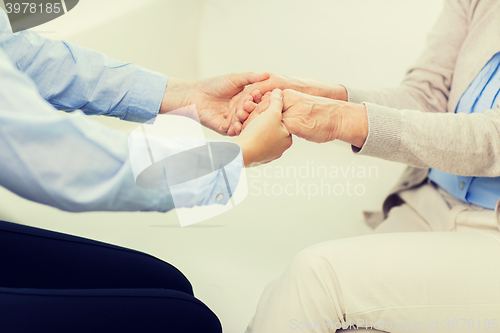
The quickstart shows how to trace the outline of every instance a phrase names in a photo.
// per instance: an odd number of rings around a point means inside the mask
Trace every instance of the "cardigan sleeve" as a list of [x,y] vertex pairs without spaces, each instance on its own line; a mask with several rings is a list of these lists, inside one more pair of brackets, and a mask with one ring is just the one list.
[[500,108],[487,111],[483,114],[458,114],[446,112],[456,63],[464,41],[468,34],[475,7],[476,1],[467,0],[446,0],[444,8],[437,23],[428,38],[428,45],[415,65],[410,69],[401,85],[395,88],[376,91],[367,91],[348,89],[350,102],[364,103],[367,110],[369,133],[364,145],[361,149],[353,147],[354,153],[372,156],[403,163],[420,168],[435,168],[456,175],[482,177],[500,177]]

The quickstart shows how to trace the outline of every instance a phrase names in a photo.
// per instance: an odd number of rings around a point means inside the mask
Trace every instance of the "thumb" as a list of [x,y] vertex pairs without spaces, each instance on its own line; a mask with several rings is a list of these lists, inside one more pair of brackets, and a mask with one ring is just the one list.
[[274,89],[270,96],[270,105],[266,113],[271,113],[276,116],[278,116],[281,121],[282,116],[283,106],[283,92],[279,89]]
[[284,120],[283,118],[283,123],[287,130],[289,134],[297,135],[298,137],[302,137],[300,131],[300,127],[298,123],[297,119],[291,118],[285,118]]
[[243,73],[235,73],[230,75],[238,87],[244,87],[244,86],[269,79],[270,75],[269,73],[262,73],[247,72]]

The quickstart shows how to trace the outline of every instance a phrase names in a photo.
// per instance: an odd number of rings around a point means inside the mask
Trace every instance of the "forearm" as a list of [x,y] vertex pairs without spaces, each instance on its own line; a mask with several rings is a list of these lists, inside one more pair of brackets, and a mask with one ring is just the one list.
[[366,108],[364,104],[344,103],[341,102],[339,110],[340,116],[339,132],[337,139],[350,144],[355,147],[359,148],[363,147],[369,132],[367,114]]
[[160,114],[164,114],[171,111],[190,105],[190,91],[195,83],[194,81],[169,77],[167,86],[164,93],[161,104],[159,112]]
[[[166,187],[164,172],[149,178],[154,187],[141,187],[136,182],[138,178],[137,165],[147,168],[152,164],[143,136],[134,141],[134,136],[110,129],[77,112],[65,115],[59,113],[38,94],[36,87],[30,79],[15,69],[4,53],[0,50],[0,133],[0,185],[24,198],[61,209],[74,212],[89,211],[167,211],[176,207],[222,203],[230,197],[219,198],[219,193],[227,192],[226,177],[220,173],[206,175],[202,180],[196,179],[193,185],[181,183],[171,188]],[[177,152],[200,146],[188,139],[170,140],[149,138],[149,143],[156,161],[160,161],[162,156],[174,156]],[[229,184],[233,190],[238,180],[242,162],[240,157],[236,157],[233,163],[225,164]],[[166,171],[168,181],[176,180],[176,175],[182,178],[186,168],[172,175],[168,170],[178,170],[173,162]],[[143,133],[141,127],[135,132]]]
[[246,138],[236,137],[233,142],[240,146],[243,160],[243,166],[246,167],[251,167],[259,164],[259,155],[255,148],[255,144],[246,140],[244,139]]
[[[301,92],[306,93],[310,95],[328,98],[341,101],[348,101],[348,92],[346,87],[342,85],[329,83],[306,79],[306,85],[305,83],[306,90]],[[295,89],[293,89],[299,91],[301,90]]]

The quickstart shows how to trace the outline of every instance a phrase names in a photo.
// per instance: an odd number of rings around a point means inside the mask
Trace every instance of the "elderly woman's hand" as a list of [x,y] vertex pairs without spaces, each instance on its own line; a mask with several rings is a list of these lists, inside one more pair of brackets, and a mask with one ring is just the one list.
[[[347,92],[344,86],[317,81],[312,79],[305,79],[268,73],[269,78],[249,85],[237,96],[232,100],[230,109],[226,115],[231,125],[228,131],[228,135],[239,135],[243,127],[242,125],[245,120],[261,100],[262,96],[276,89],[291,89],[311,95],[340,100],[347,101]],[[250,102],[253,103],[253,109],[251,106]]]
[[359,148],[363,146],[368,134],[368,124],[365,104],[357,104],[334,100],[305,94],[291,90],[284,90],[284,107],[283,122],[290,133],[296,135],[309,141],[320,143],[332,141],[337,139],[348,143]]
[[[283,91],[284,108],[283,109],[283,122],[290,134],[293,134],[312,142],[323,143],[339,139],[359,148],[363,146],[368,134],[368,124],[366,111],[366,107],[362,104],[356,104],[314,96],[288,89]],[[254,110],[242,118],[243,122],[243,128],[252,123],[253,119],[266,110],[269,105],[269,92],[262,97],[261,103],[246,102],[245,107]]]

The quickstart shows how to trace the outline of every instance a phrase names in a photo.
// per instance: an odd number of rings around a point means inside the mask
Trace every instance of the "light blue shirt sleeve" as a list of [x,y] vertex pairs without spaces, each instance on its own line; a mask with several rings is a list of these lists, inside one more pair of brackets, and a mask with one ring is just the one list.
[[111,59],[100,53],[64,41],[45,38],[28,30],[17,33],[12,33],[6,13],[0,7],[0,47],[20,71],[29,76],[35,83],[41,96],[56,108],[60,110],[70,110],[79,109],[89,115],[104,115],[117,117],[126,121],[144,122],[153,118],[157,115],[168,80],[167,76],[153,72],[136,65]]
[[[115,72],[100,55],[79,48],[79,61],[70,61],[75,58],[71,55],[66,70],[70,72],[71,80],[65,81],[63,73],[57,70],[58,63],[63,59],[64,48],[52,50],[42,43],[38,53],[30,53],[24,58],[20,52],[14,65],[0,48],[0,185],[27,199],[68,211],[156,211],[165,212],[181,205],[185,207],[215,204],[225,204],[229,199],[231,189],[237,184],[243,164],[241,154],[225,168],[226,172],[214,172],[193,182],[176,184],[175,194],[178,199],[174,205],[171,189],[149,189],[138,186],[133,174],[127,133],[116,131],[89,119],[80,110],[66,114],[55,111],[53,104],[60,108],[81,107],[91,114],[104,114],[118,116],[123,119],[141,121],[155,117],[164,94],[146,94],[151,78],[158,77],[158,81],[152,80],[153,86],[160,81],[161,75],[149,72],[134,66],[122,66],[136,69],[127,74],[118,68]],[[10,40],[17,43],[30,39],[28,34]],[[0,32],[7,26],[3,12],[0,21]],[[169,142],[164,142],[164,151],[171,149]],[[32,35],[32,40],[41,42],[40,38]],[[23,64],[22,69],[27,75],[19,71],[19,64]],[[2,48],[6,45],[2,36]],[[39,93],[40,88],[45,96]],[[95,69],[92,61],[96,61]]]

